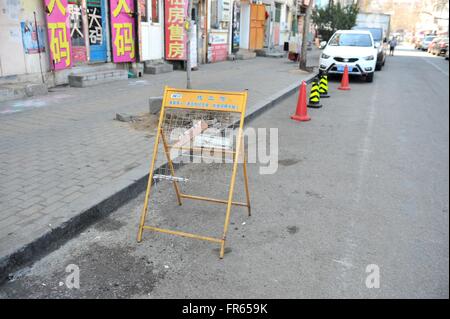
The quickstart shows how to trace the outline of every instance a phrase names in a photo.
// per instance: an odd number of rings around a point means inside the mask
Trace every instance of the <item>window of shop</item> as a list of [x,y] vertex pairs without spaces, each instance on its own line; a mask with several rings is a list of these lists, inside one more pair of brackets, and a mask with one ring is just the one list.
[[211,27],[214,28],[219,28],[219,24],[218,7],[218,0],[211,0]]
[[281,20],[281,4],[277,3],[275,3],[275,21],[273,22],[278,22],[278,24]]
[[85,46],[84,33],[84,27],[82,19],[82,14],[83,10],[81,0],[76,1],[74,0],[73,1],[69,1],[68,5],[69,13],[70,24],[71,36],[72,45],[77,46]]
[[147,11],[148,5],[148,0],[140,0],[138,1],[139,9],[139,13],[141,18],[141,22],[148,22],[148,15]]
[[152,4],[152,14],[151,19],[153,23],[159,23],[159,12],[160,0],[151,0]]

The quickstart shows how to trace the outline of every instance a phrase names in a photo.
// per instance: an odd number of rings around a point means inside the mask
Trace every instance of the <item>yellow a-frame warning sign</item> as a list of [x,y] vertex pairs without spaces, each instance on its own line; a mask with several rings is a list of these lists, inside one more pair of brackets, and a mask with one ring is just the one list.
[[[220,244],[220,258],[223,258],[232,205],[247,207],[249,217],[251,213],[247,171],[247,157],[245,152],[243,132],[247,97],[247,92],[230,92],[180,89],[166,87],[164,93],[154,147],[146,193],[140,221],[137,240],[141,243],[144,230],[148,230],[213,242]],[[197,200],[226,205],[225,218],[222,236],[212,237],[176,230],[172,230],[148,225],[146,223],[152,187],[161,181],[168,181],[172,183],[178,204],[182,206],[183,200]],[[181,158],[181,163],[213,163],[217,165],[226,164],[226,168],[231,166],[231,176],[226,176],[228,191],[228,198],[217,198],[206,196],[202,194],[188,194],[197,174],[196,169],[192,170],[192,178],[181,177],[176,175],[175,167]],[[245,202],[233,201],[238,164],[242,164],[245,194]],[[162,141],[162,151],[165,155],[165,164],[155,171],[160,145]]]

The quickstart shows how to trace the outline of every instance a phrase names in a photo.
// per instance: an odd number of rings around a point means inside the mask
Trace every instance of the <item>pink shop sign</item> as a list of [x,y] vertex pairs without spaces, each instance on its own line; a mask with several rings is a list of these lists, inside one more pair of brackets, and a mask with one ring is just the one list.
[[72,67],[70,31],[69,23],[68,0],[44,0],[46,15],[50,56],[50,63],[53,70],[60,70]]
[[135,9],[133,0],[110,0],[111,24],[112,44],[113,62],[117,63],[124,62],[136,62],[135,26]]

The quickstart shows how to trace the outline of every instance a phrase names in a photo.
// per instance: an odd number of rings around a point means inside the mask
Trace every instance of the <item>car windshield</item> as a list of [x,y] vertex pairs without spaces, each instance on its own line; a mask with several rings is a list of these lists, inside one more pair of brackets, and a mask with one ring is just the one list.
[[378,28],[357,27],[355,27],[353,28],[353,30],[365,30],[369,31],[372,35],[374,41],[379,42],[381,42],[382,38],[382,29]]
[[371,28],[367,30],[370,31],[372,35],[374,41],[381,42],[382,38],[382,33],[381,29],[374,28]]
[[371,32],[372,36],[375,41],[381,41],[382,39],[382,30],[380,29],[370,29],[369,31]]
[[355,33],[336,33],[332,38],[329,43],[330,46],[346,46],[365,47],[369,47],[373,45],[372,42],[371,38],[369,34]]
[[432,37],[429,36],[425,38],[424,41],[432,41],[435,37],[434,36]]

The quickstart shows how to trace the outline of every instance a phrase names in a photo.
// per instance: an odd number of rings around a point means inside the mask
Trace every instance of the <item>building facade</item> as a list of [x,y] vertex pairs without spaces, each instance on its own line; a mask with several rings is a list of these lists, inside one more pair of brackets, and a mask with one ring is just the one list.
[[[103,65],[132,70],[135,65],[148,61],[162,61],[183,65],[186,60],[188,0],[0,0],[0,80],[4,82],[9,80],[22,79],[26,81],[45,81],[49,87],[68,83],[68,74],[96,70]],[[291,37],[296,25],[297,0],[192,0],[192,31],[190,41],[190,58],[193,66],[224,61],[232,54],[240,50],[257,50],[265,48],[276,49],[282,47]]]

